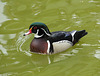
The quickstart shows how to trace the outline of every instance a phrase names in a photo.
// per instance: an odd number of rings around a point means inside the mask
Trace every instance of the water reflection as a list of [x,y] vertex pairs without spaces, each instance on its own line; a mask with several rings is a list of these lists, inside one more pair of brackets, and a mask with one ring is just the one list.
[[13,39],[16,37],[16,34],[7,34],[5,35],[1,34],[0,37],[0,44],[1,42],[0,46],[1,54],[8,55],[7,49],[8,51],[7,45],[5,48],[5,46],[8,42],[8,40]]
[[95,50],[94,58],[95,57],[97,57],[95,58],[100,59],[100,49],[99,49]]
[[97,19],[97,24],[99,24],[100,26],[100,19]]
[[[5,74],[10,75],[20,75],[28,73],[32,73],[34,75],[40,72],[46,67],[51,64],[56,63],[54,62],[58,62],[62,60],[66,59],[74,54],[67,54],[63,53],[55,55],[45,55],[33,54],[30,56],[28,56],[22,52],[23,53],[19,52],[20,53],[12,52],[14,53],[9,53],[11,54],[6,57],[4,57],[2,56],[0,70],[1,68],[1,72],[0,73],[4,73],[0,75],[7,75]],[[5,60],[9,62],[5,63],[5,61],[2,61]],[[11,67],[13,68],[10,68]]]
[[[0,0],[0,23],[1,23],[7,20],[7,19],[6,15],[3,14],[4,8],[5,4],[6,6],[6,2],[4,3],[2,3]],[[0,24],[0,26],[1,26],[1,25]]]
[[[18,19],[16,20],[21,19],[23,20],[24,17],[24,20],[30,20],[32,17],[32,21],[34,18],[33,17],[38,15],[41,11],[41,10],[45,8],[44,5],[45,7],[44,2],[46,1],[37,1],[39,0],[33,1],[32,0],[28,1],[27,0],[23,1],[19,0],[21,1],[14,0],[16,1],[4,1],[2,0],[3,3],[6,2],[6,5],[3,7],[5,7],[4,11],[4,15],[5,13],[9,19],[15,19],[13,20]],[[16,10],[15,8],[16,6]]]
[[[95,50],[94,57],[97,57],[95,58],[100,59],[100,46],[99,44],[98,49]],[[100,43],[100,40],[97,41]]]

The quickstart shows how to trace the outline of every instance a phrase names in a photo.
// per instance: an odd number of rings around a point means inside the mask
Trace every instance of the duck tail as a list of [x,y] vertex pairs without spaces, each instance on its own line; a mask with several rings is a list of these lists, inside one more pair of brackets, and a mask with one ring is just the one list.
[[76,32],[73,37],[74,37],[73,44],[73,45],[78,42],[81,38],[88,34],[89,33],[85,31],[87,30],[82,30],[80,31],[76,31]]

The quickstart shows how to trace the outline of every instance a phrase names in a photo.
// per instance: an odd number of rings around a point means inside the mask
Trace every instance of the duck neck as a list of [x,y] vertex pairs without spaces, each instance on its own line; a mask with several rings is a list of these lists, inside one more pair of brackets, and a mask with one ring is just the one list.
[[46,35],[48,34],[43,31],[45,30],[37,29],[37,31],[34,36],[36,38],[46,38],[50,36]]

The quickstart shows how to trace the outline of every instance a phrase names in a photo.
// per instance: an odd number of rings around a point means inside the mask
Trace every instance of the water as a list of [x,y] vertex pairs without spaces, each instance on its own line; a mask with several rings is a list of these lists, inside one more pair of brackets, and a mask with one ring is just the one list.
[[[100,76],[100,1],[98,0],[22,0],[0,0],[0,76],[48,76],[46,75],[53,76],[62,76],[60,75],[67,76]],[[34,37],[34,35],[33,34],[23,37],[23,34],[28,31],[29,25],[34,22],[41,22],[46,23],[51,32],[52,31],[57,31],[64,30],[62,31],[80,30],[84,29],[88,31],[88,35],[81,39],[80,42],[71,48],[63,52],[57,54],[51,55],[43,55],[31,53],[29,50],[30,43]]]

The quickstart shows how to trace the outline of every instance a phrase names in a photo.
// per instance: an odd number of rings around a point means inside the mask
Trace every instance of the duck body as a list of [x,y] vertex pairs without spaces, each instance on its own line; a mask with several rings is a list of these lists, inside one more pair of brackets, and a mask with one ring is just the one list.
[[32,52],[44,54],[52,54],[64,51],[76,44],[80,39],[81,38],[87,34],[88,33],[84,30],[78,31],[75,30],[70,32],[69,30],[69,32],[63,31],[50,32],[46,25],[40,22],[36,22],[36,23],[31,24],[29,30],[29,32],[24,34],[24,36],[25,36],[31,33],[35,33],[34,39],[32,41],[30,45],[30,51]]

